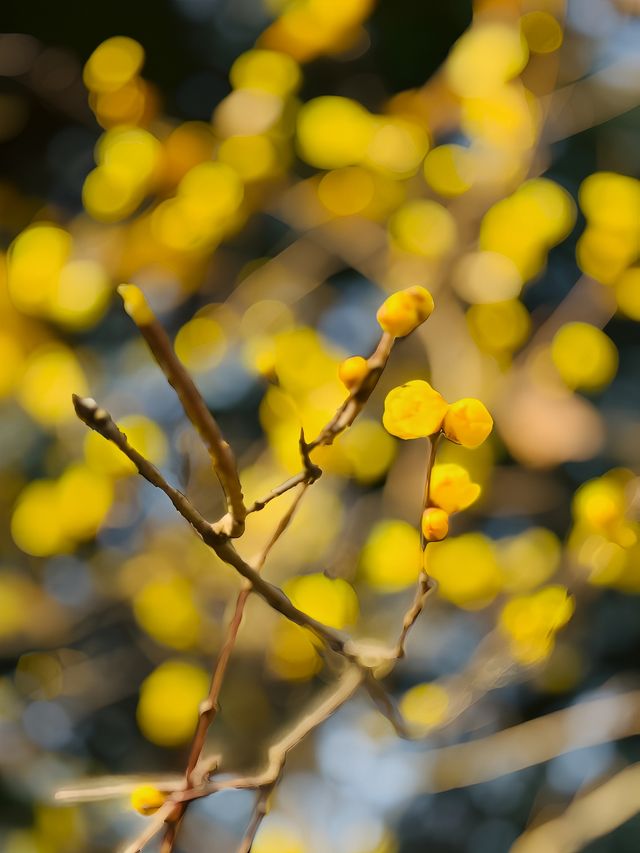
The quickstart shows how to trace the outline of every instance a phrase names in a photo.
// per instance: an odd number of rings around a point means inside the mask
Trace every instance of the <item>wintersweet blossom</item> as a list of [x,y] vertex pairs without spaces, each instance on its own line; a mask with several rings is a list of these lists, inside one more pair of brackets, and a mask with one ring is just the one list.
[[428,290],[420,286],[414,286],[388,296],[377,312],[377,319],[383,330],[396,337],[403,337],[407,335],[428,318],[434,309],[434,301]]
[[448,405],[444,398],[424,380],[413,380],[391,390],[386,397],[383,424],[389,433],[403,439],[412,439],[432,435],[441,429]]
[[438,507],[428,507],[423,513],[421,523],[423,534],[427,542],[439,541],[443,540],[448,534],[449,528],[449,516],[444,510]]
[[493,427],[493,419],[482,402],[474,398],[463,398],[450,405],[444,419],[443,429],[447,438],[467,448],[476,448],[487,438]]
[[338,368],[338,374],[339,378],[346,388],[350,390],[358,386],[363,380],[367,374],[369,369],[366,359],[360,356],[352,356],[341,362]]
[[429,495],[431,502],[450,514],[454,513],[467,508],[476,501],[482,491],[480,485],[473,483],[467,470],[455,463],[434,465],[431,477]]

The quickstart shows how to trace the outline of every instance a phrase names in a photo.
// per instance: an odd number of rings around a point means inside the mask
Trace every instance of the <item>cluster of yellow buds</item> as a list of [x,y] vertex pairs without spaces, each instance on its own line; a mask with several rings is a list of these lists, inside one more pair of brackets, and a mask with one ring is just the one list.
[[[430,316],[434,308],[434,299],[427,289],[419,285],[415,285],[390,295],[380,307],[377,313],[377,319],[383,331],[395,337],[404,337],[411,333]],[[353,391],[360,387],[369,371],[369,365],[366,359],[360,356],[353,356],[346,359],[339,365],[338,372],[339,378],[349,391]]]
[[575,608],[575,601],[566,588],[560,585],[552,585],[541,588],[533,594],[514,597],[503,608],[499,618],[499,627],[508,638],[512,656],[521,664],[532,664],[547,658],[553,649],[557,632],[570,620]]
[[[426,381],[417,378],[391,390],[386,397],[382,424],[389,433],[404,440],[436,436],[442,433],[448,440],[468,448],[476,448],[487,438],[493,427],[492,417],[482,402],[474,398],[464,398],[450,404]],[[442,540],[448,535],[449,515],[469,507],[480,495],[480,486],[472,482],[467,471],[458,464],[435,465],[430,480],[429,492],[421,523],[424,539],[428,542]],[[396,336],[404,336],[413,330],[431,314],[434,306],[432,296],[423,287],[412,287],[389,296],[377,313],[378,321],[384,330]],[[342,364],[347,374],[353,358]]]
[[385,401],[383,424],[389,433],[403,439],[411,439],[432,436],[442,431],[449,440],[468,448],[476,448],[487,438],[493,428],[493,419],[482,402],[474,398],[464,398],[452,404],[448,403],[430,384],[423,380],[413,380],[391,390]]
[[422,515],[422,532],[426,542],[434,542],[443,540],[448,535],[449,527],[449,516],[467,508],[478,499],[481,492],[480,484],[473,483],[467,470],[458,464],[451,463],[434,465],[431,475],[428,498],[428,505]]

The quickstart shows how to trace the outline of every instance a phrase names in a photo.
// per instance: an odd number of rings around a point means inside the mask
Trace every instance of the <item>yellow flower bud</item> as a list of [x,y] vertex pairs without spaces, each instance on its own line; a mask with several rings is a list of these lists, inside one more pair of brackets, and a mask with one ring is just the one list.
[[423,513],[421,522],[423,535],[428,542],[439,541],[443,540],[448,535],[449,527],[449,516],[444,510],[438,507],[428,507]]
[[133,320],[136,325],[149,325],[155,319],[152,311],[148,304],[144,295],[141,289],[135,285],[127,284],[123,284],[116,289],[123,300],[125,310]]
[[432,312],[434,305],[432,296],[426,289],[420,286],[414,286],[393,294],[386,299],[377,312],[377,319],[383,330],[397,337],[403,337],[407,335],[428,318]]
[[422,380],[413,380],[405,384],[392,389],[386,397],[383,424],[391,434],[403,439],[410,439],[429,436],[440,430],[448,405],[444,398],[426,382]]
[[467,508],[476,501],[481,492],[481,487],[471,481],[469,473],[462,466],[453,463],[434,465],[431,476],[429,492],[429,500],[449,514],[454,513]]
[[338,376],[346,388],[350,390],[360,385],[360,384],[369,372],[368,364],[366,359],[360,356],[353,356],[342,361],[338,368]]
[[478,447],[489,435],[493,426],[493,419],[482,402],[474,398],[464,398],[450,405],[444,419],[443,431],[448,439],[469,448]]
[[153,814],[163,805],[166,800],[166,795],[152,785],[140,785],[131,792],[130,799],[132,808],[141,814],[148,816]]
[[434,301],[430,292],[425,288],[419,285],[415,285],[406,289],[405,293],[410,296],[414,303],[420,322],[424,322],[432,313],[434,309]]

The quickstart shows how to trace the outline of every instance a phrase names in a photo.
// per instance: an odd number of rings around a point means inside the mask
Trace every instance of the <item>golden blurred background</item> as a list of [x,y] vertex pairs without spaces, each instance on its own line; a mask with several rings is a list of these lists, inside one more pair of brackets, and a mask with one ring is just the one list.
[[[427,323],[398,344],[365,410],[350,429],[313,457],[322,470],[264,570],[301,610],[328,625],[386,645],[397,636],[421,567],[420,521],[426,443],[397,440],[381,424],[385,395],[409,380],[427,380],[448,400],[478,396],[494,415],[495,431],[479,449],[441,444],[437,463],[465,468],[480,497],[430,549],[429,574],[439,581],[387,686],[421,739],[406,744],[360,692],[291,753],[252,853],[636,853],[640,841],[638,652],[640,648],[640,180],[640,6],[633,0],[378,0],[144,0],[101,4],[8,0],[0,11],[0,424],[0,650],[0,848],[7,853],[107,853],[137,834],[149,819],[132,810],[126,785],[96,802],[55,804],[53,793],[80,780],[181,773],[240,578],[211,552],[118,451],[76,418],[70,394],[90,395],[109,410],[131,442],[212,521],[224,512],[224,499],[204,449],[115,291],[125,281],[141,287],[237,455],[244,494],[252,502],[300,469],[299,435],[315,436],[346,396],[337,368],[346,356],[371,354],[380,335],[375,312],[388,294],[419,283],[431,290],[437,307]],[[206,749],[224,755],[224,772],[257,766],[268,744],[336,674],[314,638],[251,596]],[[189,807],[176,849],[188,853],[236,851],[252,809],[251,793],[224,790]],[[238,548],[247,560],[262,548],[284,511],[275,500],[249,518]],[[555,621],[558,589],[568,589],[576,608]]]

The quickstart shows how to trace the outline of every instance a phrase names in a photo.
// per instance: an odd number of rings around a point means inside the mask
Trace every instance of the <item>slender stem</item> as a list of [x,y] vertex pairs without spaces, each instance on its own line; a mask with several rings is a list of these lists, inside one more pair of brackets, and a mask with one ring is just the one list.
[[[176,509],[223,561],[235,569],[244,579],[212,677],[209,694],[202,704],[182,786],[174,790],[148,827],[127,849],[127,853],[136,853],[167,824],[160,853],[173,852],[182,818],[190,801],[227,788],[253,789],[259,792],[255,809],[237,853],[248,853],[266,809],[268,799],[282,773],[289,751],[344,703],[363,683],[383,714],[391,720],[399,734],[407,736],[406,727],[390,696],[372,673],[378,663],[403,657],[406,636],[418,617],[433,584],[422,571],[413,605],[407,611],[398,645],[372,661],[369,649],[360,649],[357,643],[297,609],[280,588],[261,578],[260,571],[272,547],[288,526],[305,491],[322,473],[309,456],[317,446],[328,445],[353,422],[369,398],[388,360],[394,341],[393,337],[384,332],[368,363],[368,373],[312,442],[306,443],[302,431],[299,442],[304,469],[250,506],[249,512],[261,510],[267,503],[298,485],[303,487],[252,566],[239,556],[229,537],[242,535],[246,511],[233,454],[191,379],[177,358],[166,335],[146,305],[142,311],[130,311],[155,357],[178,394],[187,414],[198,430],[209,449],[227,500],[229,513],[215,524],[208,522],[182,493],[170,485],[155,467],[131,446],[110,415],[90,398],[72,397],[77,415],[89,427],[117,446],[134,464],[141,475],[168,496]],[[336,683],[320,697],[319,701],[269,748],[267,765],[257,774],[224,780],[204,781],[212,770],[211,762],[201,760],[207,732],[218,711],[220,692],[242,620],[247,599],[253,590],[271,607],[296,624],[309,629],[329,647],[343,656],[349,663]],[[433,440],[428,465],[425,504],[427,500],[437,441]]]
[[[202,781],[196,773],[205,744],[208,730],[214,721],[219,711],[219,697],[227,670],[243,618],[246,603],[252,590],[251,584],[246,581],[236,598],[233,614],[228,626],[225,639],[214,669],[207,698],[203,702],[200,707],[199,716],[185,771],[185,784],[188,789]],[[305,483],[296,496],[285,516],[281,519],[272,535],[254,562],[255,571],[261,570],[271,549],[288,527],[307,488]],[[188,804],[184,802],[177,807],[171,822],[167,824],[160,853],[169,853],[173,851],[179,828]]]
[[181,401],[185,413],[198,432],[209,453],[227,501],[228,517],[225,521],[225,532],[235,537],[242,534],[246,512],[235,456],[189,373],[177,356],[167,334],[148,306],[141,291],[130,284],[120,290],[127,310],[139,329],[152,354]]
[[261,577],[259,573],[240,556],[226,534],[219,531],[198,512],[185,495],[170,485],[156,468],[129,444],[125,434],[121,432],[109,413],[90,398],[80,398],[73,394],[73,401],[77,415],[86,425],[116,445],[136,466],[140,475],[167,495],[177,510],[191,525],[207,545],[212,548],[222,561],[231,566],[251,584],[254,590],[270,606],[291,621],[310,630],[329,647],[338,653],[351,657],[347,649],[348,637],[316,620],[294,606],[290,600],[280,588]]
[[[410,606],[404,615],[402,628],[395,649],[395,656],[399,659],[405,656],[405,647],[407,636],[424,609],[427,598],[437,587],[436,581],[429,577],[424,565],[425,555],[428,544],[425,538],[420,518],[419,526],[420,532],[421,567],[416,586],[414,597]],[[429,448],[425,478],[423,505],[423,511],[431,505],[430,490],[432,474],[436,460],[438,447],[442,434],[439,432],[429,438]]]
[[237,849],[236,853],[250,853],[254,841],[259,828],[268,810],[268,805],[271,794],[278,781],[277,778],[272,784],[266,785],[259,791],[251,818],[241,841]]
[[368,371],[358,386],[355,387],[330,420],[320,431],[314,440],[303,445],[305,468],[297,474],[275,487],[263,497],[251,504],[246,513],[258,512],[271,501],[310,478],[310,474],[315,473],[312,481],[320,476],[321,470],[310,462],[309,454],[316,448],[323,445],[330,445],[338,435],[352,424],[367,402],[376,386],[389,358],[395,339],[385,331],[381,337],[373,354],[367,359]]
[[[429,449],[425,478],[425,482],[423,494],[423,511],[431,505],[430,490],[433,468],[435,464],[438,446],[442,436],[441,431],[436,434],[428,437]],[[419,526],[421,541],[420,539],[421,550],[425,550],[426,544],[421,522]]]

